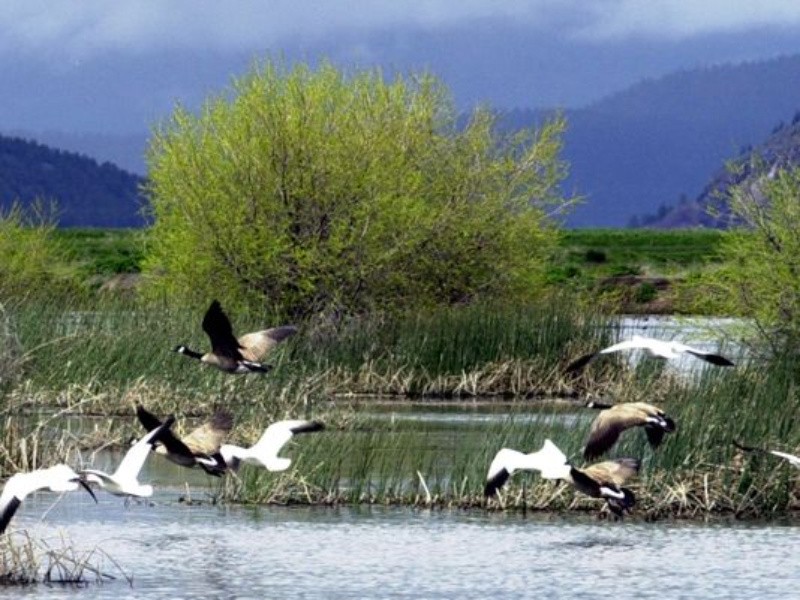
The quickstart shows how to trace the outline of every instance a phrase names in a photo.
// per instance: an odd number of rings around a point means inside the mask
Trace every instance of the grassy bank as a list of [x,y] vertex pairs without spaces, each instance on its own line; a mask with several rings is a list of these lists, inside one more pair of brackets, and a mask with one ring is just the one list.
[[[484,502],[481,494],[488,464],[502,446],[532,452],[549,437],[577,462],[593,413],[579,406],[589,393],[617,402],[646,401],[661,405],[678,423],[678,429],[656,453],[647,448],[641,430],[626,433],[613,455],[644,458],[643,472],[633,486],[639,500],[637,513],[645,517],[728,515],[739,517],[783,516],[798,510],[797,474],[781,461],[765,456],[737,456],[732,440],[794,451],[800,446],[800,427],[794,418],[800,411],[795,364],[742,364],[733,369],[708,368],[690,378],[648,362],[633,370],[613,358],[593,364],[581,380],[565,380],[562,369],[574,357],[610,341],[606,320],[566,297],[537,306],[515,307],[471,306],[392,318],[319,319],[301,324],[300,331],[268,361],[276,368],[265,377],[230,377],[170,351],[179,342],[200,349],[208,346],[195,311],[142,306],[120,300],[70,306],[60,302],[6,301],[0,314],[0,413],[6,428],[0,461],[4,475],[73,457],[76,450],[124,442],[141,431],[132,416],[136,402],[159,414],[175,413],[182,417],[208,415],[220,404],[236,414],[235,444],[253,443],[268,424],[282,418],[312,417],[328,424],[326,432],[301,438],[287,452],[296,460],[292,469],[280,475],[248,469],[226,479],[221,498],[233,502],[387,503],[542,510],[596,510],[599,503],[525,473],[514,477],[499,501]],[[391,398],[510,400],[508,416],[498,420],[466,419],[456,427],[377,417],[367,395]],[[66,415],[122,416],[95,422],[93,429],[73,431],[65,426]],[[237,315],[236,328],[244,332],[272,324],[264,315]],[[542,398],[568,398],[560,404],[534,401]],[[182,420],[179,432],[192,425]]]

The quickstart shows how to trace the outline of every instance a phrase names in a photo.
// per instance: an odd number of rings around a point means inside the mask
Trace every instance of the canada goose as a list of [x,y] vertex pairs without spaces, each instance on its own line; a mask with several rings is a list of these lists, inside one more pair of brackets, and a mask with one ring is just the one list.
[[734,445],[741,450],[749,452],[755,452],[769,454],[784,459],[795,467],[800,468],[800,456],[796,456],[788,453],[774,450],[768,450],[744,445],[734,440]]
[[[221,469],[215,460],[210,459],[218,450],[232,428],[233,424],[233,416],[225,410],[217,410],[210,419],[192,431],[181,440],[169,429],[165,430],[159,438],[160,443],[154,447],[154,451],[176,464],[190,468],[196,465],[200,466],[211,475],[220,476],[224,471],[224,465]],[[138,404],[136,410],[137,418],[147,431],[151,431],[162,425],[161,420]]]
[[194,351],[183,345],[175,346],[174,351],[196,359],[229,373],[240,374],[254,372],[267,373],[272,367],[258,362],[270,351],[283,340],[297,332],[297,327],[287,325],[246,334],[237,339],[233,333],[231,324],[218,301],[214,300],[208,309],[202,322],[202,328],[211,340],[212,351],[204,354]]
[[76,491],[79,485],[85,488],[97,503],[97,498],[87,483],[73,469],[66,465],[61,464],[48,468],[40,469],[26,473],[18,473],[12,476],[6,483],[0,496],[0,534],[3,533],[24,499],[31,493],[38,490],[45,489],[56,492]]
[[505,448],[499,451],[490,465],[484,490],[484,496],[493,496],[515,470],[538,470],[544,479],[560,479],[570,484],[577,490],[592,497],[605,499],[611,511],[620,517],[635,505],[635,497],[632,491],[622,486],[627,480],[639,471],[639,460],[625,458],[599,463],[580,469],[569,464],[565,455],[551,440],[547,439],[539,451],[528,454]]
[[291,465],[291,459],[278,457],[278,453],[281,449],[294,435],[319,431],[324,429],[324,425],[316,421],[292,420],[284,420],[272,424],[266,429],[257,443],[249,448],[244,448],[233,445],[222,445],[219,452],[226,466],[234,471],[238,469],[242,462],[261,466],[270,471],[283,471]]
[[597,409],[601,411],[593,422],[584,451],[584,458],[593,459],[605,453],[615,444],[621,433],[627,429],[638,426],[644,427],[649,444],[654,448],[659,446],[665,433],[673,432],[676,428],[675,422],[658,407],[642,402],[625,403],[614,405],[609,405],[592,401],[587,403],[586,407]]
[[97,484],[110,493],[119,496],[126,496],[149,497],[154,493],[151,485],[143,485],[138,482],[138,476],[145,462],[147,457],[155,443],[160,440],[160,436],[171,427],[175,419],[171,414],[160,426],[149,432],[133,445],[125,455],[114,473],[110,475],[104,472],[94,469],[84,469],[79,472],[87,482]]
[[640,349],[644,350],[651,356],[667,359],[676,358],[683,354],[687,353],[712,364],[720,366],[734,366],[733,362],[723,356],[694,348],[675,341],[666,341],[634,335],[631,340],[620,342],[602,350],[582,356],[571,363],[565,369],[565,373],[574,373],[578,372],[600,355],[627,350]]

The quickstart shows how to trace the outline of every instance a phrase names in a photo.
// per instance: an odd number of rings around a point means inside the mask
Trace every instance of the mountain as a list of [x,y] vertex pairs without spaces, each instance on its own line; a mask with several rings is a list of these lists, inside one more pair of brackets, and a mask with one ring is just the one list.
[[[656,79],[649,79],[581,108],[563,111],[568,121],[563,157],[571,164],[571,172],[563,187],[566,192],[584,195],[585,201],[565,221],[571,227],[622,227],[647,214],[666,214],[668,207],[682,202],[684,208],[694,210],[685,198],[696,198],[724,162],[763,140],[775,124],[800,108],[800,54],[766,61],[732,64],[681,71]],[[101,161],[111,161],[144,175],[143,153],[148,133],[143,129],[141,134],[33,133],[26,134],[43,142],[90,155]],[[553,111],[519,109],[503,113],[501,124],[505,129],[536,124]]]
[[39,143],[21,138],[0,135],[0,208],[6,208],[16,201],[26,205],[37,199],[57,202],[59,225],[64,226],[119,227],[136,227],[146,224],[141,212],[143,200],[138,191],[143,179],[108,162],[100,163],[93,159],[76,153],[54,149]]
[[[661,206],[675,205],[682,197],[695,198],[725,160],[739,155],[742,149],[760,141],[776,123],[800,108],[800,56],[791,56],[769,61],[712,67],[680,72],[655,80],[646,80],[619,93],[611,95],[582,109],[564,111],[569,124],[565,140],[564,156],[571,166],[571,173],[564,185],[565,190],[583,195],[587,200],[566,220],[567,226],[580,227],[595,226],[618,227],[627,225],[633,216],[657,212]],[[506,116],[506,127],[530,124],[542,119],[542,113],[535,111],[513,111]]]
[[725,160],[737,156],[743,147],[755,144],[766,136],[776,122],[795,112],[800,105],[800,55],[765,62],[730,65],[677,73],[655,81],[643,82],[621,93],[609,97],[572,116],[572,129],[566,140],[567,154],[573,165],[572,184],[588,193],[590,202],[575,213],[571,220],[572,225],[625,225],[633,214],[656,211],[661,204],[676,204],[682,196],[696,197]]
[[777,169],[800,167],[800,112],[796,112],[790,124],[780,123],[773,128],[772,132],[764,141],[753,148],[747,148],[738,156],[730,160],[727,165],[720,165],[715,174],[695,200],[690,201],[686,199],[674,206],[660,208],[658,214],[646,216],[638,220],[640,225],[649,227],[666,228],[699,226],[710,227],[725,227],[728,223],[723,200],[733,186],[748,185],[754,193],[758,193],[759,180],[764,177],[772,177]]

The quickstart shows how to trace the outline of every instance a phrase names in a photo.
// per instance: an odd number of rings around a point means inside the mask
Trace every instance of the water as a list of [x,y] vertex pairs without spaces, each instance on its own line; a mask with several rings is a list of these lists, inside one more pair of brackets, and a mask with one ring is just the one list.
[[[92,598],[427,598],[451,599],[596,597],[649,598],[795,598],[800,580],[799,559],[800,527],[776,525],[713,525],[644,523],[633,520],[617,523],[574,516],[545,518],[475,511],[435,511],[397,508],[245,507],[188,506],[175,502],[179,491],[159,489],[152,505],[123,506],[122,500],[104,494],[96,507],[85,494],[68,494],[49,512],[44,522],[35,523],[43,511],[51,506],[54,496],[43,494],[29,500],[14,527],[28,526],[37,537],[52,537],[61,529],[81,548],[101,547],[133,577],[132,587],[123,577],[84,589],[58,585],[0,589],[0,598],[70,598],[90,593]],[[114,565],[106,564],[107,571],[119,575]]]

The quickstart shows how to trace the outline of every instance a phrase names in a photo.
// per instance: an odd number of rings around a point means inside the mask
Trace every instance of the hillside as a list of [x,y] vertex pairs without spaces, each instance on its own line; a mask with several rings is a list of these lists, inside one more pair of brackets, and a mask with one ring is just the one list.
[[145,221],[141,214],[142,200],[138,192],[142,179],[107,162],[101,164],[89,157],[56,149],[25,139],[0,135],[0,208],[4,208],[19,200],[24,206],[37,199],[56,202],[59,210],[59,222],[60,226],[123,227],[134,227],[143,225]]
[[[728,165],[720,165],[715,174],[695,200],[681,202],[674,206],[662,208],[657,214],[646,216],[638,221],[641,226],[667,228],[700,226],[709,227],[722,227],[726,226],[723,201],[732,186],[754,181],[770,173],[775,169],[800,166],[800,112],[796,112],[790,125],[781,122],[764,141],[753,148],[747,148],[737,157],[730,160]],[[710,207],[715,211],[722,211],[722,218],[716,218],[709,215]]]
[[[565,191],[582,195],[587,199],[565,222],[569,227],[624,227],[646,215],[664,216],[683,199],[680,209],[685,216],[664,222],[666,227],[692,223],[699,215],[697,206],[685,199],[698,197],[713,176],[727,160],[739,156],[744,149],[759,144],[776,124],[800,108],[800,56],[792,56],[768,61],[719,66],[678,72],[658,79],[644,81],[583,108],[564,111],[569,123],[565,137],[564,158],[571,164],[570,175],[564,184]],[[28,133],[42,142],[93,156],[100,161],[111,161],[144,174],[143,153],[148,133],[104,136],[76,133]],[[507,129],[536,124],[552,111],[520,109],[504,113],[500,124]],[[103,205],[90,203],[71,224],[93,225],[90,207]],[[135,214],[128,199],[121,203],[121,218],[128,219]],[[77,206],[84,193],[71,191],[70,205]],[[111,213],[101,218],[104,224],[115,218]],[[62,196],[69,194],[66,187],[58,190]],[[2,200],[6,203],[8,197],[3,190]]]
[[[653,214],[663,205],[676,205],[682,197],[696,198],[723,162],[738,155],[743,148],[760,142],[779,121],[800,108],[800,55],[763,62],[721,66],[680,72],[655,80],[647,80],[582,109],[565,111],[570,126],[565,138],[564,156],[571,163],[571,174],[564,188],[586,196],[586,202],[569,217],[567,224],[575,227],[598,226],[625,227],[634,215]],[[542,119],[542,112],[514,111],[505,116],[507,127],[529,124]]]

